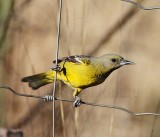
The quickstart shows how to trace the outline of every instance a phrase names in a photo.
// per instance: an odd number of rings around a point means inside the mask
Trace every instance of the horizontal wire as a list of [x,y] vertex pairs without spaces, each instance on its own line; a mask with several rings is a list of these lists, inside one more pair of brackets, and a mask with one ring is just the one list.
[[[131,115],[136,116],[152,115],[156,116],[160,116],[160,114],[158,113],[136,113],[132,111],[125,108],[113,105],[99,104],[91,103],[83,101],[81,101],[81,104],[92,106],[98,107],[111,108],[123,111]],[[25,94],[17,93],[17,92],[8,86],[0,86],[0,88],[8,89],[10,91],[16,95],[19,96],[29,97],[33,98],[44,99],[42,100],[47,101],[48,97],[50,102],[51,100],[52,102],[53,96],[49,95],[43,96],[44,97],[40,96]],[[66,102],[74,102],[74,100],[66,99],[56,97],[53,99]]]
[[8,86],[4,86],[0,85],[0,88],[7,89],[13,93],[18,96],[30,97],[34,98],[43,99],[43,97],[39,96],[32,95],[19,93],[14,90]]
[[128,2],[132,4],[141,9],[146,10],[153,10],[160,9],[160,7],[158,6],[152,7],[148,7],[148,8],[141,5],[140,4],[130,0],[122,0],[120,1]]

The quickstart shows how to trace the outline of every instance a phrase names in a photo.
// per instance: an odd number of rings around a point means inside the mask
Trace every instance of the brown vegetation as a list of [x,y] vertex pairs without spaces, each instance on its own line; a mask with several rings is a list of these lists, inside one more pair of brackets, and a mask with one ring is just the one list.
[[[144,11],[139,9],[128,3],[110,0],[81,0],[77,1],[73,0],[63,0],[61,31],[60,50],[59,57],[80,54],[99,56],[108,53],[114,53],[119,54],[128,59],[136,63],[136,65],[124,67],[114,73],[101,85],[87,89],[81,94],[81,98],[86,101],[104,104],[113,104],[127,108],[136,112],[155,112],[159,113],[160,101],[160,84],[159,80],[160,76],[160,45],[159,47],[160,39],[160,17],[159,10],[149,11]],[[10,86],[14,89],[20,92],[29,94],[44,95],[51,93],[53,85],[51,84],[33,92],[26,84],[21,83],[20,79],[25,76],[45,71],[49,69],[53,66],[52,62],[55,58],[55,51],[56,47],[58,0],[13,0],[5,25],[5,43],[3,40],[3,53],[1,48],[1,62],[3,70],[3,83]],[[159,128],[160,124],[160,118],[152,116],[140,117],[134,117],[124,112],[117,110],[87,106],[83,105],[79,108],[75,108],[69,103],[56,101],[56,117],[55,121],[56,127],[56,137],[105,137],[160,137],[160,132]],[[2,92],[0,98],[0,120],[1,124],[7,128],[23,129],[25,137],[52,137],[52,103],[39,101],[38,99],[30,99],[16,96],[10,93],[4,92],[4,90],[0,90]],[[71,99],[72,97],[72,90],[63,84],[59,83],[57,95]],[[159,1],[141,1],[147,6],[160,5]]]

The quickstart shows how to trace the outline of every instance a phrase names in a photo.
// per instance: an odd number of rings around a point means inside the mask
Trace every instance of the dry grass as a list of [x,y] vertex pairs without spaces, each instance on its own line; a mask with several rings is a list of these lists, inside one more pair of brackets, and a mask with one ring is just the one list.
[[[159,112],[160,89],[159,84],[160,70],[160,47],[159,45],[160,41],[159,37],[160,33],[160,15],[158,10],[154,11],[143,11],[138,9],[127,3],[118,1],[94,0],[83,0],[79,1],[71,0],[69,1],[63,1],[63,5],[61,31],[60,57],[70,55],[81,54],[97,56],[109,53],[117,53],[130,60],[134,61],[136,65],[122,68],[113,73],[104,83],[96,87],[87,89],[80,95],[84,100],[106,104],[113,104],[125,107],[136,112]],[[51,61],[55,59],[55,54],[57,26],[57,7],[58,1],[46,0],[31,0],[27,1],[23,0],[15,0],[13,7],[14,11],[7,30],[7,41],[9,48],[2,61],[2,65],[4,73],[3,78],[3,82],[12,87],[20,92],[32,94],[45,95],[51,91],[52,84],[44,87],[37,91],[33,91],[26,85],[19,81],[24,76],[46,71],[53,65]],[[160,137],[159,125],[160,126],[159,118],[155,117],[134,117],[117,110],[99,108],[88,106],[82,106],[76,109],[69,103],[64,103],[56,102],[56,135],[59,137],[101,137],[105,136],[114,137]],[[52,137],[52,103],[41,102],[38,100],[22,98],[14,96],[6,92],[3,103],[5,107],[2,115],[5,127],[13,128],[20,128],[24,130],[25,136],[36,137]],[[72,93],[71,89],[62,84],[59,88],[61,93],[57,92],[57,96],[61,96],[67,98],[72,98]],[[153,5],[159,5],[159,1],[142,1],[146,6]]]

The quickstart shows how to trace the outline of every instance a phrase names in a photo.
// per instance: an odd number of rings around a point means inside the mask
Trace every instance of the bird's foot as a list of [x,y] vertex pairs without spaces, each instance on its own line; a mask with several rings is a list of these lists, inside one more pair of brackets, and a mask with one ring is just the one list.
[[60,65],[56,65],[50,69],[53,69],[51,70],[57,71],[57,72],[61,70],[61,69]]
[[80,97],[76,96],[75,99],[74,103],[73,101],[73,106],[75,107],[79,107],[81,105],[81,101]]

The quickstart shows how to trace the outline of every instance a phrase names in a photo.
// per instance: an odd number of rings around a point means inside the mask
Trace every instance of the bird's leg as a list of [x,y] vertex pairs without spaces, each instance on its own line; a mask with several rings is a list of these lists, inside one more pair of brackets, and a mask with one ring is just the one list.
[[79,96],[75,96],[75,101],[73,103],[74,108],[75,107],[79,107],[81,104],[81,100]]
[[73,94],[73,95],[75,99],[74,103],[73,101],[73,106],[75,107],[79,107],[81,104],[81,100],[79,96],[77,95],[79,94],[81,90],[78,90],[76,89]]

